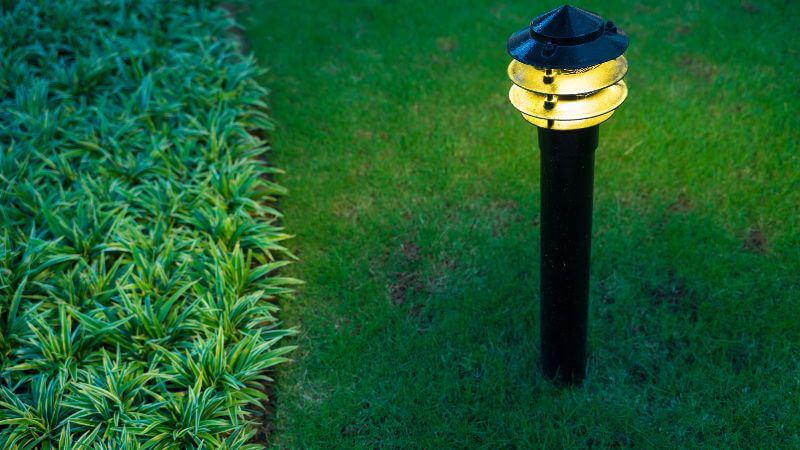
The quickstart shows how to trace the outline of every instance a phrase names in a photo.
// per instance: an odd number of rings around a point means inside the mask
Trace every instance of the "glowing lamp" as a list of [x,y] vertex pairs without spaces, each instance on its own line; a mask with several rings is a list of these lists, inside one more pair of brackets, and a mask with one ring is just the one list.
[[513,84],[509,93],[511,103],[529,123],[537,126],[541,156],[541,280],[540,317],[542,371],[547,377],[558,382],[572,384],[579,383],[585,378],[594,158],[599,138],[599,124],[609,119],[626,98],[628,91],[623,79],[629,66],[623,54],[628,46],[628,38],[617,26],[588,11],[565,5],[534,18],[529,25],[513,34],[506,44],[512,59],[507,72]]
[[590,127],[608,119],[627,96],[627,88],[623,80],[628,68],[627,60],[622,55],[628,44],[627,36],[611,22],[606,22],[597,15],[580,9],[565,5],[534,18],[529,26],[512,35],[508,42],[508,50],[513,59],[508,68],[508,75],[514,84],[508,94],[511,102],[522,114],[525,119],[537,126],[555,130],[570,130]]

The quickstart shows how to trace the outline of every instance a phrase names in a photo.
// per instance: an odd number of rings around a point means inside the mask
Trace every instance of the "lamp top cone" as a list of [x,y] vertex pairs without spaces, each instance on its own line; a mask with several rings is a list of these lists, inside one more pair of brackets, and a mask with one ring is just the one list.
[[623,54],[628,46],[628,37],[610,21],[606,22],[598,15],[585,10],[567,5],[563,5],[533,19],[529,26],[518,31],[511,36],[507,44],[508,52],[512,58],[524,64],[541,68],[576,70],[591,67],[616,58]]

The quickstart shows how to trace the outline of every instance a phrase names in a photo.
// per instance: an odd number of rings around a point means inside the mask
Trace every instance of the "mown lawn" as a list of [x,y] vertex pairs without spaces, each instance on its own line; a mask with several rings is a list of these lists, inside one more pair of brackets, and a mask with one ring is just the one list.
[[557,390],[538,375],[538,154],[534,132],[507,102],[505,41],[512,32],[556,3],[444,0],[433,2],[359,0],[346,2],[271,0],[254,4],[245,25],[259,62],[271,70],[262,79],[272,90],[271,103],[278,125],[273,141],[290,195],[282,201],[286,227],[297,235],[291,247],[302,259],[287,272],[308,282],[297,299],[282,304],[287,324],[301,327],[296,362],[280,371],[273,443],[287,447],[577,447],[600,446],[681,447],[800,447],[800,148],[797,98],[800,64],[797,2],[699,1],[586,2],[579,5],[613,19],[631,36],[628,102],[602,128],[596,175],[589,378],[581,389]]

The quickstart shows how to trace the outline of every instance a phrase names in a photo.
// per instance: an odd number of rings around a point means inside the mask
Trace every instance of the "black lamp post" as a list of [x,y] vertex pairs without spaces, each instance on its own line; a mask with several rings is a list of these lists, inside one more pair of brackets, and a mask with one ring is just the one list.
[[628,37],[612,23],[593,13],[565,5],[536,17],[529,26],[513,34],[508,42],[508,51],[513,59],[508,68],[508,74],[514,84],[509,93],[510,101],[527,121],[537,126],[541,159],[541,336],[542,368],[545,375],[559,383],[578,384],[585,378],[594,158],[594,152],[598,145],[599,125],[610,117],[627,96],[627,87],[622,80],[627,71],[627,61],[622,55],[628,45]]

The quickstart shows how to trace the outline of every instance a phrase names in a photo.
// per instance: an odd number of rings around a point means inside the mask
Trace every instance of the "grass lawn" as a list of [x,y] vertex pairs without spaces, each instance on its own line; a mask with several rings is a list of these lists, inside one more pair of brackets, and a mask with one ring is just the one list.
[[556,3],[439,0],[433,2],[358,0],[345,2],[268,0],[254,5],[244,20],[255,55],[270,70],[262,79],[272,90],[271,103],[278,127],[272,138],[278,164],[290,174],[278,180],[291,192],[281,203],[286,228],[298,236],[290,245],[302,260],[286,272],[307,282],[296,300],[283,302],[283,319],[300,329],[294,363],[280,370],[273,443],[287,447],[577,447],[600,446],[683,447],[796,447],[800,445],[800,162],[799,60],[798,2],[701,1],[589,1],[580,5],[613,20],[631,36],[628,101],[602,129],[596,168],[589,376],[582,388],[557,390],[538,373],[538,153],[535,134],[507,101],[505,41],[511,33]]

